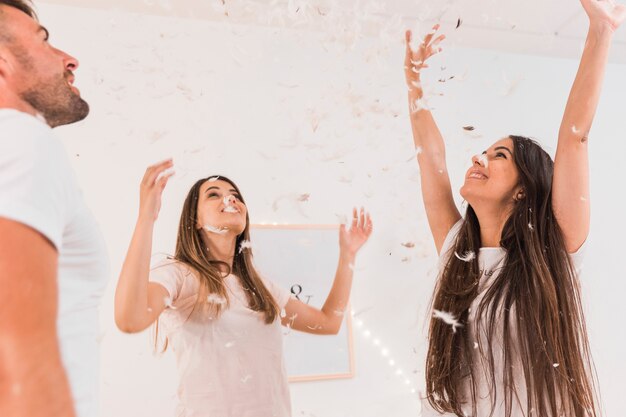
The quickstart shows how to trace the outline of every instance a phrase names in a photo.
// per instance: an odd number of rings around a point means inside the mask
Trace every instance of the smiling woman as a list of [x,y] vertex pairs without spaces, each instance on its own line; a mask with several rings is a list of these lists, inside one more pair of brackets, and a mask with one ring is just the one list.
[[[424,106],[420,74],[429,59],[439,52],[444,36],[436,37],[437,25],[414,50],[410,47],[411,31],[406,34],[405,76],[408,86],[414,144],[423,151],[418,154],[422,184],[422,193],[430,227],[440,258],[440,273],[431,304],[435,314],[431,320],[426,368],[427,407],[430,411],[459,416],[598,416],[599,410],[578,278],[589,228],[589,205],[588,134],[594,117],[613,33],[626,17],[626,8],[609,0],[580,0],[590,20],[589,31],[578,74],[571,90],[559,133],[557,153],[554,162],[538,143],[526,137],[512,136],[499,140],[480,156],[474,156],[460,192],[469,205],[463,219],[455,205],[446,166],[444,141],[429,109]],[[455,320],[440,320],[441,311]]]
[[172,174],[173,162],[169,160],[148,168],[141,186],[140,215],[118,283],[115,299],[115,320],[121,330],[131,333],[140,331],[159,320],[175,353],[180,376],[179,381],[177,416],[201,417],[246,415],[287,417],[291,415],[291,405],[283,354],[281,323],[294,329],[314,334],[335,334],[339,331],[350,295],[353,272],[351,267],[358,252],[371,235],[372,225],[369,215],[355,210],[349,231],[342,225],[339,232],[340,257],[333,286],[323,307],[319,310],[289,296],[289,292],[259,275],[253,265],[250,241],[250,223],[246,205],[238,186],[226,177],[214,176],[198,180],[191,188],[185,200],[180,218],[175,256],[150,270],[153,225],[161,207],[161,194]]

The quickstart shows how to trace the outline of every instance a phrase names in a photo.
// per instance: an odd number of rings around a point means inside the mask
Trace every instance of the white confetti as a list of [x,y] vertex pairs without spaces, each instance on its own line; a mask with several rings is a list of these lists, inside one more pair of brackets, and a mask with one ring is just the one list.
[[208,224],[203,226],[203,229],[207,231],[208,232],[222,235],[227,233],[229,229],[226,227],[216,227]]
[[241,379],[242,383],[247,383],[251,378],[252,380],[252,376],[248,374],[249,375],[246,375],[242,378]]
[[163,302],[164,300],[164,305],[168,308],[173,309],[171,310],[176,310],[176,307],[173,306],[172,301],[170,297],[164,297]]
[[239,253],[241,253],[245,250],[248,249],[252,249],[253,246],[251,242],[247,240],[243,240],[240,244]]
[[454,253],[457,258],[462,261],[466,262],[470,262],[475,259],[476,256],[474,252],[472,251],[468,251],[463,254],[464,255],[459,255],[456,251]]
[[309,202],[310,194],[307,193],[303,194],[297,194],[293,193],[289,194],[280,196],[275,199],[272,205],[272,210],[276,212],[279,210],[282,201],[285,200],[292,203],[292,205],[299,213],[301,215],[308,218],[308,215],[304,212],[303,207],[303,203]]
[[515,92],[519,85],[524,79],[521,75],[517,77],[510,81],[507,76],[503,71],[503,78],[505,85],[506,86],[502,89],[501,94],[503,97],[507,97],[511,95]]
[[234,341],[230,341],[224,344],[226,345],[223,345],[227,348],[232,348],[230,347],[234,346],[235,342]]
[[558,363],[554,363],[553,366],[555,368],[559,367],[561,365]]
[[456,328],[458,327],[462,327],[462,326],[454,316],[450,313],[434,309],[433,317],[439,319],[452,326],[453,332],[456,333]]
[[422,87],[422,83],[417,81],[411,81],[411,85],[416,88],[419,89],[423,88]]
[[485,168],[488,168],[489,162],[489,161],[486,154],[482,154],[478,156],[477,155],[477,159],[481,165]]
[[415,151],[407,161],[407,162],[411,162],[415,160],[423,151],[423,149],[421,146],[417,146],[415,149]]
[[214,176],[216,177],[212,177],[208,179],[208,182],[214,182],[218,181],[220,177],[218,176]]
[[534,227],[532,223],[529,222],[528,224],[529,230],[534,231]]
[[226,299],[222,297],[217,294],[212,293],[207,296],[207,302],[213,304],[217,304],[222,305],[226,304]]
[[415,113],[421,110],[430,110],[427,101],[423,96],[422,98],[418,99],[411,103],[411,113]]

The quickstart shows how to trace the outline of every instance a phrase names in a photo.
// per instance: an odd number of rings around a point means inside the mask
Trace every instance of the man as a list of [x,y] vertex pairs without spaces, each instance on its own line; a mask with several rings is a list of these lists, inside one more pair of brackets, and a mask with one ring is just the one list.
[[89,107],[73,84],[79,61],[48,44],[48,31],[39,24],[28,0],[0,0],[0,416],[15,417],[93,417],[97,415],[98,345],[98,305],[108,276],[105,245],[94,220],[84,203],[62,144],[52,133],[51,128],[80,121],[88,115]]

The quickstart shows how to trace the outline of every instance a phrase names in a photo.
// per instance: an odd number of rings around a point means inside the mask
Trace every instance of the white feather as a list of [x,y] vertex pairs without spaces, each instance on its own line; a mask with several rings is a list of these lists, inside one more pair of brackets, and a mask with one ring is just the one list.
[[483,166],[483,167],[488,168],[489,162],[487,155],[483,154],[480,154],[477,159]]
[[246,249],[250,249],[253,247],[251,242],[247,240],[245,240],[240,243],[239,253],[243,252]]
[[462,327],[462,325],[458,321],[451,313],[443,311],[437,310],[435,309],[433,313],[433,317],[439,319],[452,326],[453,332],[456,333],[456,328],[458,327]]
[[172,301],[170,297],[164,297],[163,302],[164,300],[164,305],[168,308],[173,309],[171,310],[176,310],[176,307],[173,306]]
[[468,251],[463,254],[464,255],[460,255],[456,252],[454,252],[455,256],[460,260],[465,262],[469,262],[475,259],[476,256],[474,252],[472,251]]
[[228,228],[224,227],[216,227],[208,224],[203,226],[203,229],[207,231],[208,232],[218,234],[225,234],[228,232]]
[[217,304],[221,305],[226,304],[226,299],[216,294],[212,294],[214,293],[207,295],[207,302],[213,304]]

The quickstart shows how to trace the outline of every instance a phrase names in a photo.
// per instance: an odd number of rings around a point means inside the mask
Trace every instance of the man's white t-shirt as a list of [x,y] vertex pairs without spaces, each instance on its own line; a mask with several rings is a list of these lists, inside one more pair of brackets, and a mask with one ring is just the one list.
[[63,362],[68,375],[78,417],[94,417],[98,415],[99,333],[98,309],[108,278],[108,259],[104,241],[95,220],[85,204],[62,143],[54,136],[50,127],[38,119],[27,114],[9,109],[0,109],[0,217],[20,222],[38,231],[54,245],[58,252],[58,306],[57,329]]

